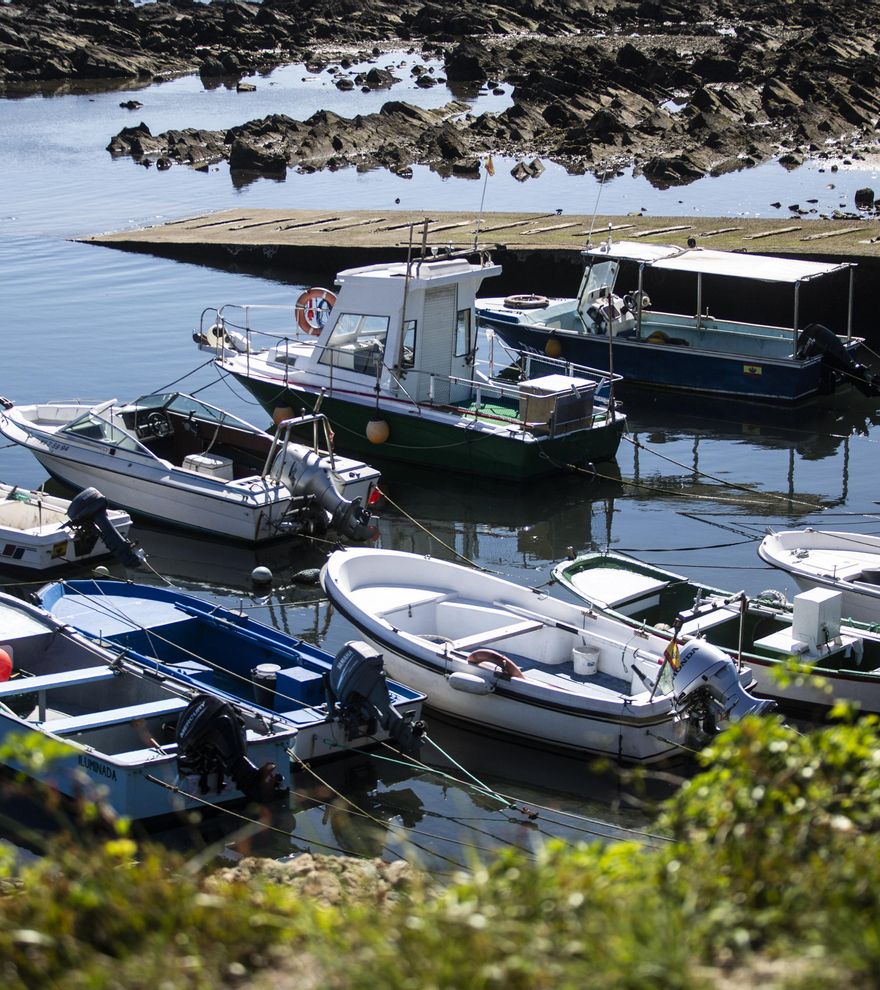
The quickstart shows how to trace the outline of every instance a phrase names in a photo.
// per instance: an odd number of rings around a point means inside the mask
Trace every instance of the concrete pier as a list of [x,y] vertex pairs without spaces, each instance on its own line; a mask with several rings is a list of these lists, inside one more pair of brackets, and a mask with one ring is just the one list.
[[[877,320],[873,292],[880,275],[880,219],[821,220],[794,215],[779,219],[570,215],[565,213],[486,213],[433,211],[242,209],[208,212],[149,227],[89,236],[85,242],[226,268],[242,268],[296,283],[330,283],[337,270],[354,266],[405,258],[410,248],[420,252],[423,242],[428,248],[461,250],[479,245],[490,250],[505,272],[485,290],[493,295],[524,291],[569,295],[575,292],[582,268],[580,252],[591,236],[595,245],[606,237],[685,245],[692,240],[702,247],[858,263],[855,278],[855,321],[858,331],[874,339]],[[785,303],[779,312],[764,311],[760,322],[786,322],[792,317]],[[831,317],[817,313],[840,327],[839,306],[845,306],[845,287],[841,285],[841,297],[833,303]]]

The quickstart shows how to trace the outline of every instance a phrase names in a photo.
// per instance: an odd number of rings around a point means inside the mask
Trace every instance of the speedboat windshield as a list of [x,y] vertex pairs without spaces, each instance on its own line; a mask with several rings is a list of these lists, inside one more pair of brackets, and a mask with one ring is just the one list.
[[173,412],[186,417],[219,424],[224,423],[236,424],[253,428],[236,417],[216,407],[210,405],[192,396],[180,393],[157,393],[144,396],[135,401],[123,411],[136,411],[157,410],[168,412]]
[[114,423],[114,411],[118,412],[113,401],[96,406],[74,419],[60,430],[59,434],[82,440],[90,440],[132,451],[144,451],[143,446],[130,434]]

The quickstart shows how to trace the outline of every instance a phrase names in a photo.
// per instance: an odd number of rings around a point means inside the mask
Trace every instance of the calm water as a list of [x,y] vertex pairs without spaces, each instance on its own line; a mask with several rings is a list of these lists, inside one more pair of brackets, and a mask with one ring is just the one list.
[[[206,91],[197,77],[91,95],[32,96],[0,103],[0,261],[4,349],[0,392],[19,402],[75,397],[135,397],[185,377],[185,390],[209,386],[204,397],[262,425],[266,418],[243,390],[216,379],[189,337],[203,307],[235,302],[291,302],[298,288],[240,272],[221,271],[79,244],[71,238],[235,206],[372,208],[479,209],[484,182],[440,178],[420,167],[409,181],[380,172],[297,175],[235,187],[225,166],[204,174],[176,167],[162,173],[109,157],[104,148],[119,128],[144,120],[155,133],[173,126],[224,127],[275,111],[302,118],[323,107],[346,115],[377,110],[389,97],[436,107],[454,96],[445,86],[418,91],[409,80],[413,59],[399,54],[378,59],[405,80],[387,93],[339,93],[327,72],[312,76],[296,65],[256,79],[256,94],[237,94],[227,87]],[[876,403],[856,399],[797,416],[774,413],[727,414],[709,402],[694,410],[643,400],[629,405],[631,434],[621,447],[616,468],[599,478],[569,477],[512,489],[387,467],[379,546],[448,556],[454,551],[503,575],[533,586],[546,584],[552,567],[569,549],[612,546],[734,589],[795,588],[757,559],[754,546],[767,527],[814,525],[876,532]],[[441,869],[502,841],[528,845],[546,833],[579,839],[606,830],[595,821],[643,827],[648,817],[625,801],[615,779],[588,775],[584,766],[495,744],[435,722],[431,731],[444,750],[490,785],[541,812],[536,820],[448,779],[395,763],[357,758],[298,782],[291,806],[257,836],[246,826],[233,844],[228,833],[242,824],[224,817],[199,833],[186,828],[168,837],[179,844],[212,841],[284,855],[299,848],[360,850],[389,856],[403,852]],[[521,186],[506,173],[512,163],[496,159],[497,173],[485,188],[485,209],[550,211],[624,213],[778,216],[769,204],[817,201],[820,212],[851,204],[854,189],[878,181],[872,172],[844,168],[834,174],[810,165],[791,174],[774,164],[664,192],[628,174],[603,184],[550,166],[543,177]],[[142,528],[138,533],[158,573],[187,587],[250,607],[263,619],[335,651],[353,634],[350,627],[329,611],[317,588],[295,583],[295,573],[322,563],[323,547],[281,546],[254,553]],[[32,487],[46,481],[40,466],[23,450],[0,448],[0,479]],[[269,563],[277,577],[272,593],[254,599],[248,575],[256,563]],[[510,100],[505,95],[476,94],[473,111],[502,109]],[[145,104],[139,111],[123,111],[118,104],[133,97]],[[426,760],[443,765],[439,751],[430,750]]]

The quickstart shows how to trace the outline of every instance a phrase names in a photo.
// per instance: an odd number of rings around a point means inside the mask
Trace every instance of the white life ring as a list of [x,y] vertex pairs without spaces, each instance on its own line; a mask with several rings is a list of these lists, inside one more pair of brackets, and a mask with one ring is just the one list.
[[549,305],[549,301],[546,296],[531,294],[523,295],[512,295],[505,298],[504,303],[505,308],[522,309],[533,309],[544,308]]
[[296,301],[295,310],[297,324],[304,332],[314,336],[319,336],[336,301],[336,296],[331,290],[314,287],[303,292]]

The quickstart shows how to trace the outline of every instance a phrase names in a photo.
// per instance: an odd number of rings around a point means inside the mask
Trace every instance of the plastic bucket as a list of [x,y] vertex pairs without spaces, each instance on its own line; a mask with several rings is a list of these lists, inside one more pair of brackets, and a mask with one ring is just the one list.
[[598,670],[599,650],[596,648],[583,646],[572,649],[572,660],[574,673],[581,676],[593,676],[597,674]]
[[268,663],[258,665],[252,669],[251,674],[254,686],[254,699],[256,704],[270,710],[274,709],[274,700],[276,677],[281,668],[280,664]]

